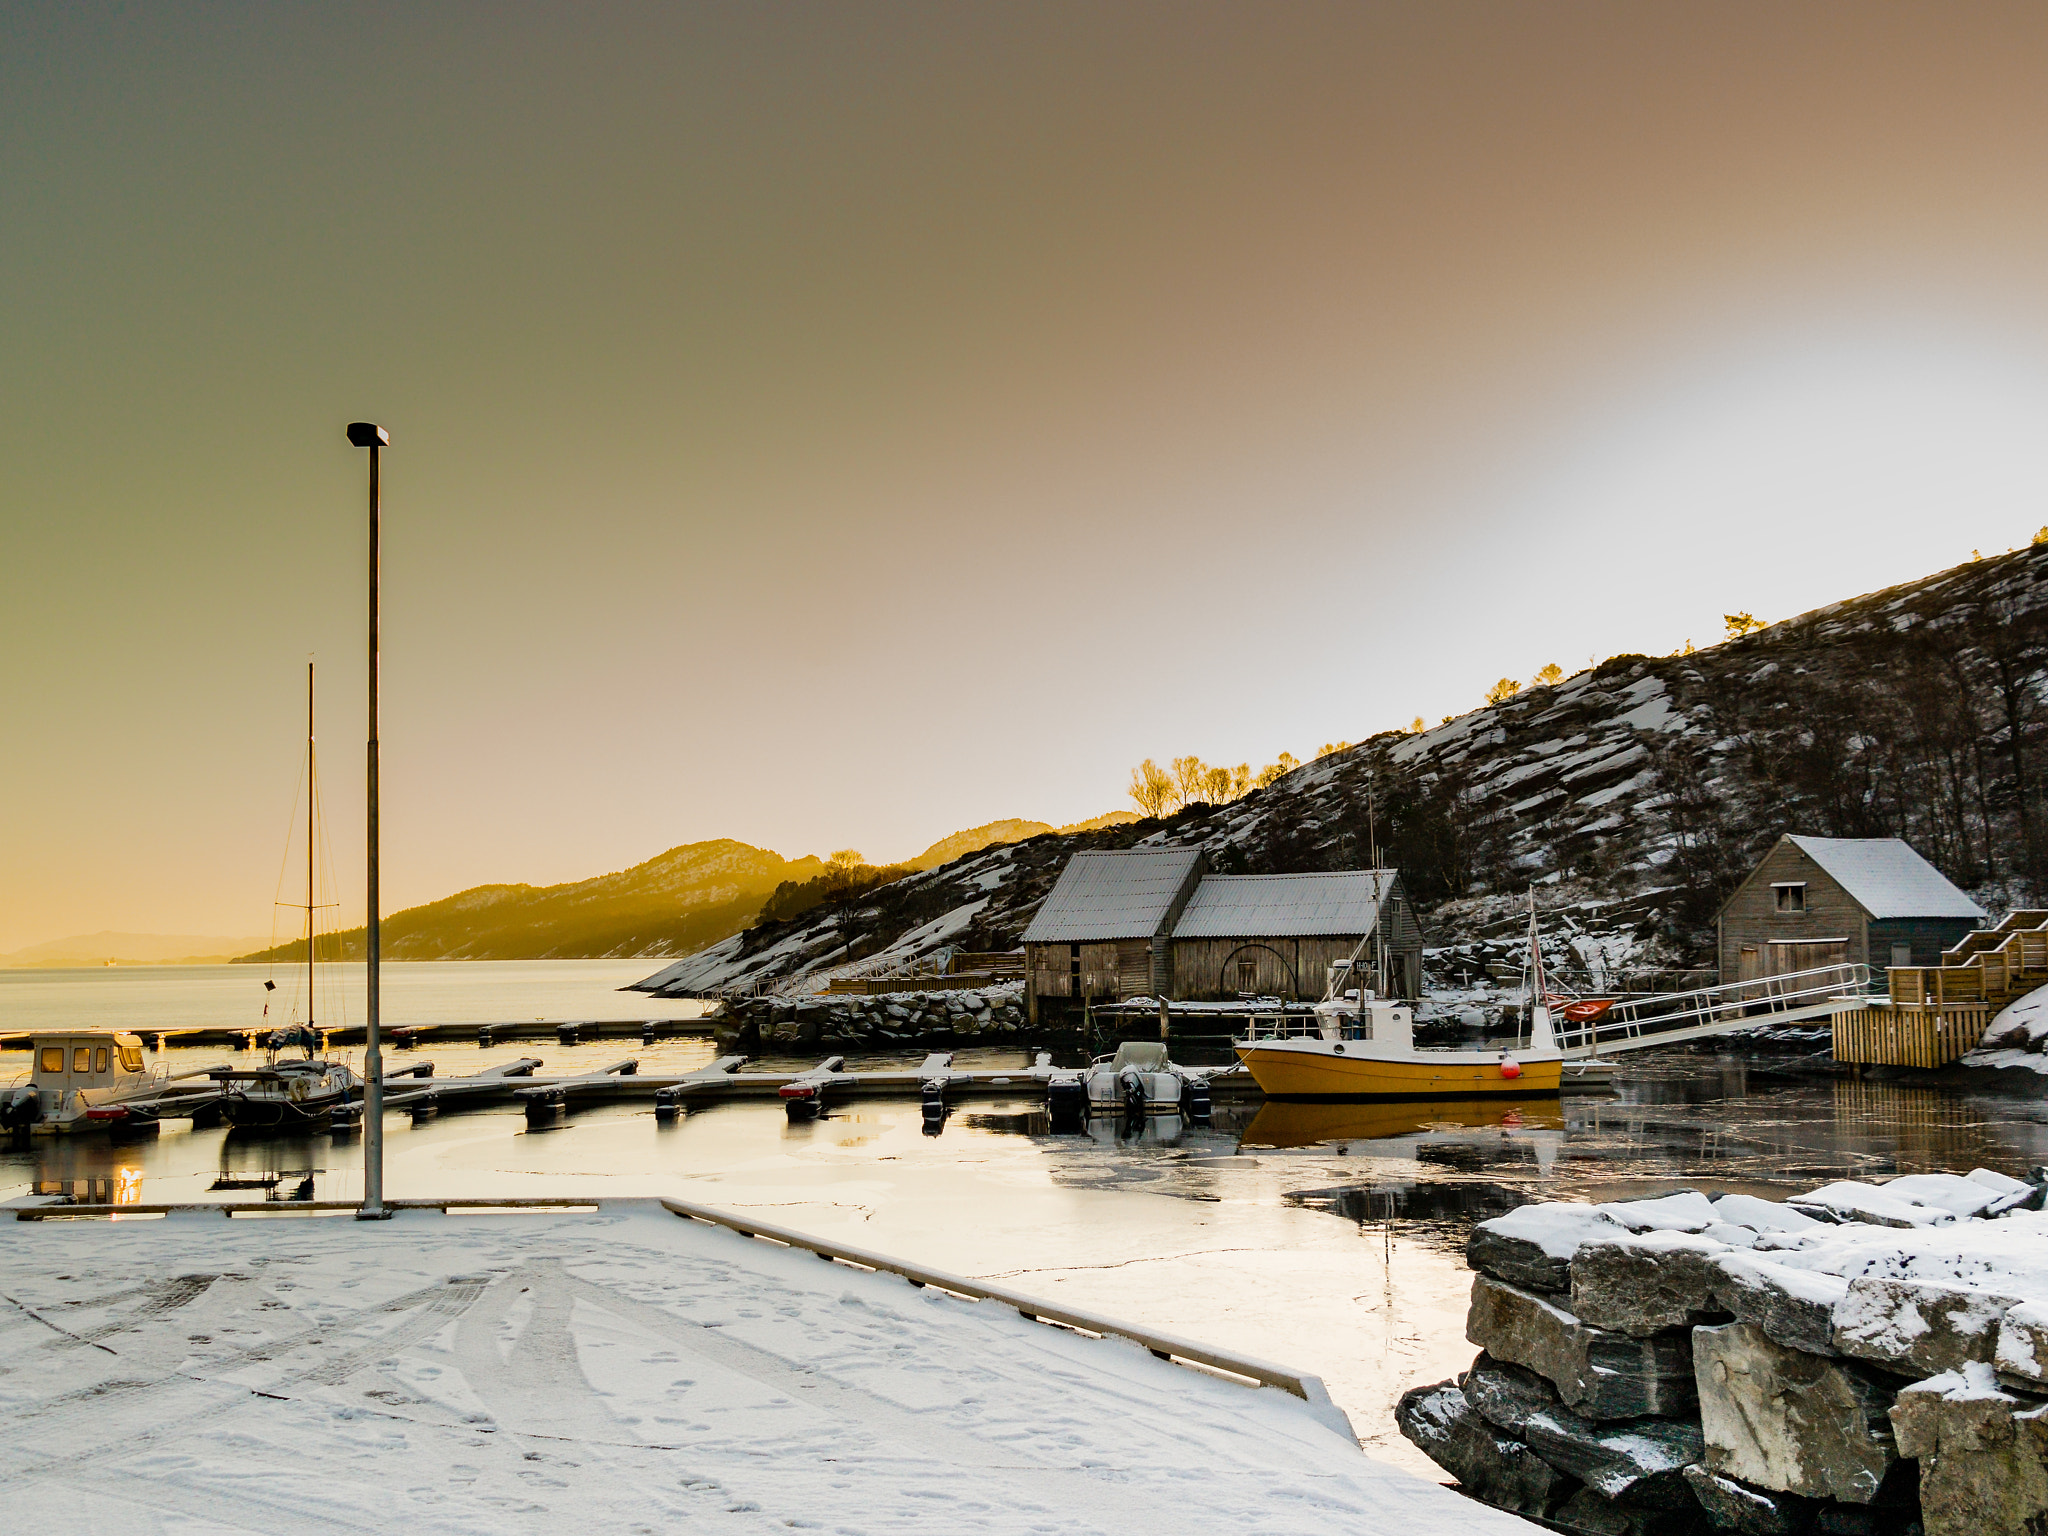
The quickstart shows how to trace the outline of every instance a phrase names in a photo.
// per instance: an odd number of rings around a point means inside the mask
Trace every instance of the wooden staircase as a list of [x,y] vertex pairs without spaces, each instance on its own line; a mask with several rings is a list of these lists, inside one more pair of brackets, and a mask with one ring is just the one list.
[[1993,929],[1975,931],[1944,953],[1940,966],[1890,968],[1887,972],[1889,1002],[1846,1008],[1833,1017],[1833,1054],[1838,1061],[1932,1069],[1949,1064],[1976,1048],[1995,1014],[2010,1001],[2048,983],[2048,910],[2013,911]]
[[1893,967],[1887,972],[1889,996],[1896,1007],[1934,1007],[1971,1003],[1984,1005],[1991,1015],[2019,996],[2048,983],[2048,910],[2016,910],[1994,928],[1972,932],[1945,953],[1941,965],[1934,967]]

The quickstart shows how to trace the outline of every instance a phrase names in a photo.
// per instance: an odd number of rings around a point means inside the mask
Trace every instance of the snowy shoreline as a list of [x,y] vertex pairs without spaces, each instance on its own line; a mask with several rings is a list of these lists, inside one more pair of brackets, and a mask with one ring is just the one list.
[[567,1518],[604,1530],[723,1520],[736,1529],[1075,1531],[1153,1529],[1527,1531],[1525,1523],[1366,1457],[1315,1403],[1156,1359],[1141,1345],[1040,1324],[995,1301],[975,1302],[682,1219],[653,1201],[607,1201],[592,1213],[491,1216],[408,1211],[386,1224],[309,1216],[226,1220],[215,1210],[176,1212],[156,1222],[13,1222],[0,1261],[0,1424],[10,1512],[25,1528],[62,1533],[134,1524],[284,1531],[552,1529]]

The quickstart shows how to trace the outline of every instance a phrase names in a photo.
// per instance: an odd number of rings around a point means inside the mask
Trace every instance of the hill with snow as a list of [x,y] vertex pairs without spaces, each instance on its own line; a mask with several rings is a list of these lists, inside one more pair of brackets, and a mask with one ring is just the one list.
[[1012,948],[1068,857],[1080,848],[1199,843],[1221,871],[1263,873],[1362,867],[1373,859],[1402,869],[1444,964],[1484,962],[1487,939],[1514,927],[1527,890],[1607,966],[1677,968],[1711,964],[1711,921],[1722,900],[1781,831],[1844,837],[1901,836],[1994,912],[2048,894],[2048,819],[2040,762],[2048,720],[2048,545],[2037,545],[1825,607],[1703,651],[1662,657],[1626,655],[1417,734],[1385,733],[1304,766],[1227,806],[1194,805],[1170,817],[987,848],[855,899],[736,935],[648,980],[650,991],[707,992],[866,958],[915,956],[949,943],[980,951]]

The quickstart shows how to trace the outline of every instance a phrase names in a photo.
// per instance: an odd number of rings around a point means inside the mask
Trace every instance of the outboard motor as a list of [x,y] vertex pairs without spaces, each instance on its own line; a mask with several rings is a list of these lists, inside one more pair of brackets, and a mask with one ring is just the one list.
[[1120,1084],[1126,1115],[1134,1119],[1142,1119],[1148,1110],[1148,1094],[1144,1074],[1133,1068],[1127,1068],[1121,1076]]
[[1183,1105],[1190,1120],[1198,1127],[1207,1128],[1211,1126],[1212,1104],[1211,1086],[1206,1075],[1197,1076],[1191,1075],[1183,1079]]
[[43,1117],[39,1093],[31,1086],[23,1086],[9,1090],[0,1090],[0,1127],[10,1132],[24,1132]]

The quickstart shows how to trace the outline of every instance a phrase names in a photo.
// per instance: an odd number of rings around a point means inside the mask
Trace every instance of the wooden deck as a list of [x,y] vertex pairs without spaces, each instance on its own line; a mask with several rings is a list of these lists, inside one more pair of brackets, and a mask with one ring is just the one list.
[[1950,1064],[1977,1046],[1985,1031],[1994,1010],[1982,1002],[1932,1006],[1880,1004],[1837,1012],[1832,1019],[1832,1056],[1843,1063],[1897,1066],[1930,1069]]

